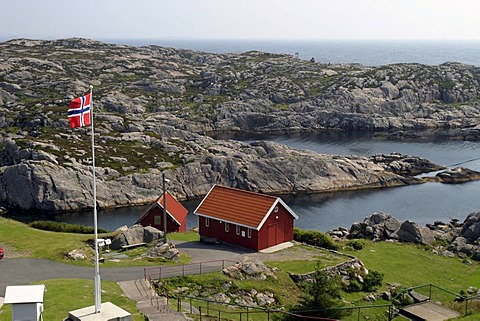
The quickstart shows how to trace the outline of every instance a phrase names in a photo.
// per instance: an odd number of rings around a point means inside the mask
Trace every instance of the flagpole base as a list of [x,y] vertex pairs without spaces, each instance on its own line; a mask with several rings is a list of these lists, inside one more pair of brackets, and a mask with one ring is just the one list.
[[68,318],[73,321],[118,321],[132,321],[132,315],[128,312],[110,302],[106,302],[101,304],[101,311],[97,313],[95,311],[95,306],[91,306],[68,312]]

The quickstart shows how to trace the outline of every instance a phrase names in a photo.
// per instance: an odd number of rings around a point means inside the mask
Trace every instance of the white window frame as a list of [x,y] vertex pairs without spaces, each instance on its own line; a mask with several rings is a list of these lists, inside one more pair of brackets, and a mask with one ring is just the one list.
[[209,227],[209,218],[207,217],[205,217],[205,226],[208,227]]
[[247,236],[248,238],[252,238],[252,230],[253,229],[249,228],[247,230]]
[[229,223],[225,222],[225,232],[227,232],[228,234],[229,230]]
[[239,225],[236,225],[236,235],[240,235],[240,233],[241,229]]
[[274,213],[278,213],[279,210],[278,205],[274,207]]

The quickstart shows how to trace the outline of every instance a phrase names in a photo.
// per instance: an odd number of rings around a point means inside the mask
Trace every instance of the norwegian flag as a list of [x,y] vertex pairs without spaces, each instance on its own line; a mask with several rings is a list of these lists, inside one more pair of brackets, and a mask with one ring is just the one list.
[[79,97],[71,101],[68,111],[68,117],[70,124],[70,128],[82,127],[90,125],[90,111],[91,93],[84,96]]

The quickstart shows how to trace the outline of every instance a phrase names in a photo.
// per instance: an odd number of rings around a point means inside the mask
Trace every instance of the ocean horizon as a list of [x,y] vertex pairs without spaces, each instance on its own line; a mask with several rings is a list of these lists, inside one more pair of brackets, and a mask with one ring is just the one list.
[[378,66],[399,63],[415,63],[431,65],[437,65],[448,62],[456,62],[473,65],[480,66],[480,40],[337,40],[276,40],[222,39],[101,39],[105,42],[139,47],[153,45],[213,53],[242,53],[254,50],[272,53],[296,55],[301,59],[308,60],[314,58],[316,62],[339,64],[356,63],[367,66]]
[[[480,67],[480,40],[323,40],[313,39],[309,40],[303,39],[216,39],[182,38],[141,39],[125,38],[96,38],[95,40],[112,44],[118,44],[138,47],[152,45],[220,54],[231,53],[242,53],[250,51],[259,51],[280,54],[298,55],[299,59],[308,60],[314,58],[316,62],[338,64],[360,64],[366,66],[377,66],[400,63],[416,63],[430,65],[437,65],[449,62],[463,63]],[[0,36],[0,41],[6,41],[20,37]],[[26,39],[54,40],[63,38],[30,38]]]

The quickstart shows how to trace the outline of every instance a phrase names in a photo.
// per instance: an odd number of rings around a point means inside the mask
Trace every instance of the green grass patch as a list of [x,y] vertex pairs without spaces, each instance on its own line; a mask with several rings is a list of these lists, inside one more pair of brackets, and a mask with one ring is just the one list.
[[167,238],[170,240],[180,241],[193,242],[198,242],[200,239],[198,232],[194,232],[191,231],[187,232],[179,232],[171,233],[167,234]]
[[346,252],[356,256],[365,264],[368,269],[372,269],[380,272],[384,274],[384,282],[392,283],[396,282],[401,283],[403,287],[409,287],[432,283],[458,293],[462,290],[466,290],[470,286],[480,287],[480,278],[478,274],[479,262],[474,262],[470,265],[463,263],[463,260],[457,257],[451,258],[436,255],[432,254],[428,247],[416,245],[385,242],[375,242],[366,241],[362,250],[353,251],[347,250]]
[[[37,284],[44,284],[47,289],[44,295],[44,311],[43,320],[61,320],[69,316],[67,312],[95,305],[94,292],[94,284],[93,280],[73,279],[54,279],[37,282]],[[125,297],[120,287],[114,282],[102,281],[102,303],[111,302],[128,312],[132,314],[133,321],[144,321],[143,316],[136,310],[136,302],[130,300]],[[0,311],[0,321],[7,321],[11,320],[11,304],[3,305]]]
[[[0,217],[0,242],[13,248],[16,253],[20,256],[36,258],[43,258],[65,263],[83,266],[93,266],[93,259],[94,253],[91,247],[87,245],[87,241],[93,241],[93,234],[84,234],[70,233],[46,231],[33,228],[23,223],[8,218]],[[181,253],[179,262],[166,261],[160,258],[139,258],[141,254],[145,253],[146,247],[136,248],[120,253],[127,254],[128,258],[119,259],[114,261],[105,256],[106,260],[100,266],[105,267],[146,266],[157,265],[163,265],[186,264],[190,262],[190,257]],[[79,249],[84,251],[89,259],[76,261],[67,258],[67,253],[75,249]],[[110,236],[112,234],[99,234],[99,238]],[[5,253],[7,259],[9,254]]]

